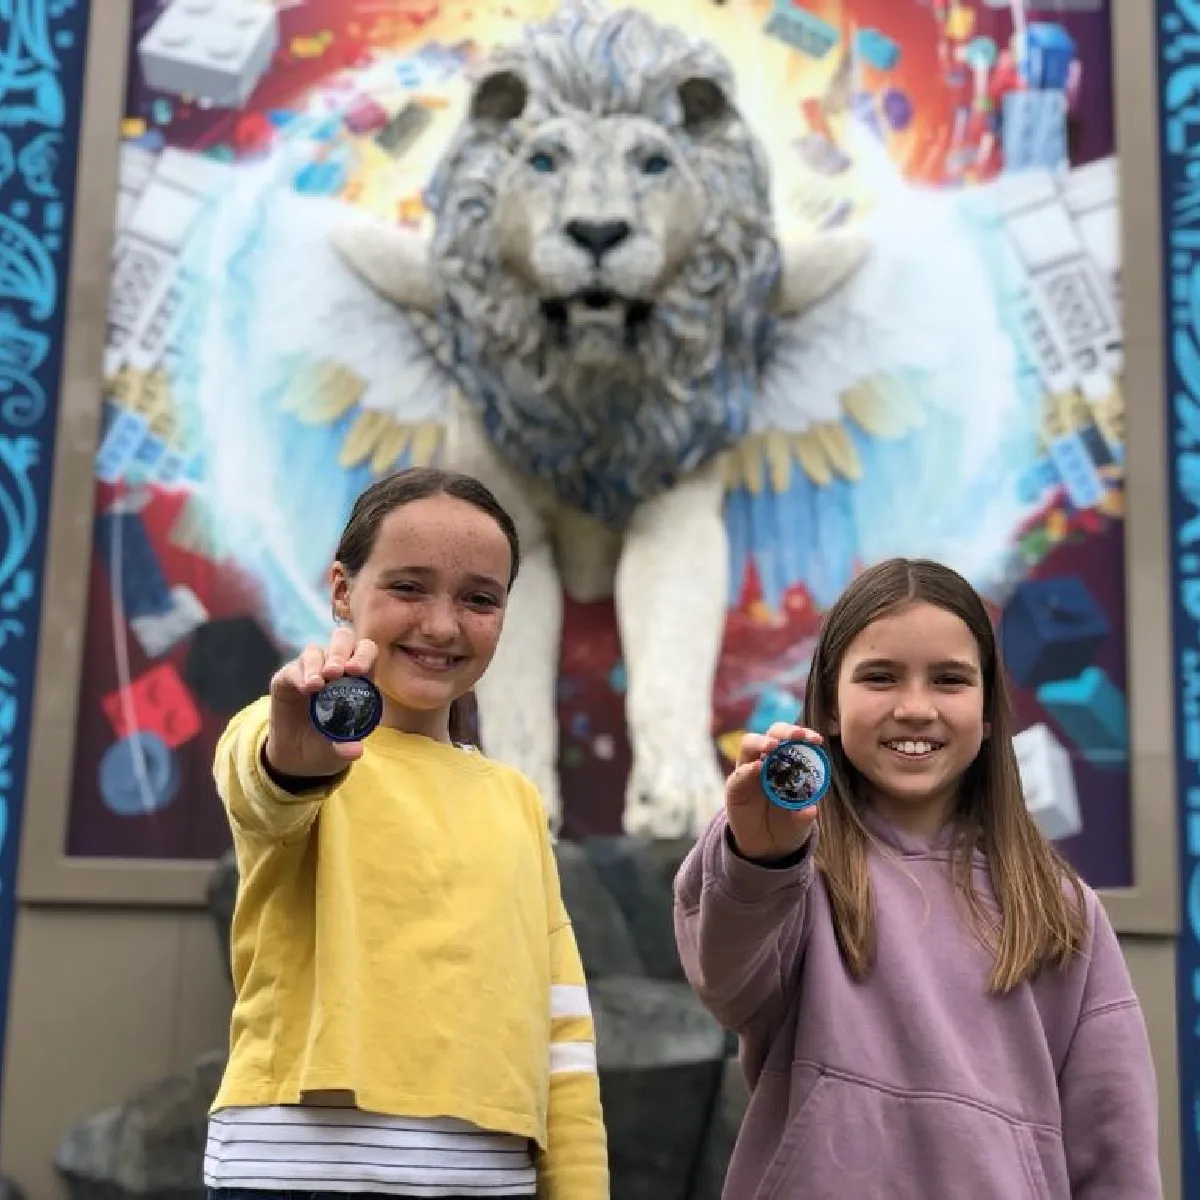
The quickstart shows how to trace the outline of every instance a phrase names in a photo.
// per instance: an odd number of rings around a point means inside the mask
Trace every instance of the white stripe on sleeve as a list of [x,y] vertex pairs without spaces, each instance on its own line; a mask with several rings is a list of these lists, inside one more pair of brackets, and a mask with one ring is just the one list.
[[597,1073],[596,1046],[590,1042],[552,1043],[550,1050],[550,1075],[570,1073]]

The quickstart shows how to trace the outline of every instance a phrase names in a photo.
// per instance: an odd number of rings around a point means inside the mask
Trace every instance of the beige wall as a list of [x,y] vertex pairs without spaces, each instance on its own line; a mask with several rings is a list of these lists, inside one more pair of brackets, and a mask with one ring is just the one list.
[[[90,548],[92,471],[99,409],[100,365],[115,192],[115,155],[125,63],[128,0],[104,0],[106,21],[92,24],[70,302],[43,630],[19,890],[20,902],[0,1113],[0,1167],[24,1187],[30,1200],[54,1200],[62,1194],[49,1163],[63,1132],[74,1121],[123,1100],[140,1085],[186,1067],[197,1054],[224,1045],[229,996],[211,924],[200,910],[204,868],[167,864],[73,864],[62,855],[86,571]],[[1119,150],[1124,181],[1127,394],[1145,399],[1130,427],[1127,536],[1136,889],[1104,898],[1122,941],[1150,1026],[1159,1077],[1163,1158],[1168,1200],[1180,1197],[1178,1085],[1176,1075],[1174,952],[1177,904],[1167,561],[1164,522],[1165,489],[1158,216],[1152,7],[1114,0]]]

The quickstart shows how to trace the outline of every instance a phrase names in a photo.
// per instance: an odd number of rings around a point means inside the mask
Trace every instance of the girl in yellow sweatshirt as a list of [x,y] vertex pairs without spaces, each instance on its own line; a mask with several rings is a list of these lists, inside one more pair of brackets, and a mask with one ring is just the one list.
[[[540,797],[526,777],[461,745],[459,705],[492,660],[519,560],[518,533],[489,490],[469,477],[420,468],[385,477],[359,496],[340,541],[331,575],[336,629],[327,647],[311,645],[276,674],[268,695],[233,718],[218,745],[214,775],[232,827],[240,880],[231,947],[236,991],[229,1063],[210,1118],[204,1173],[210,1200],[262,1200],[269,1196],[543,1197],[547,1200],[608,1200],[609,1188],[591,1012],[575,940],[563,904]],[[384,699],[381,725],[360,743],[328,742],[309,723],[310,700],[326,683],[344,675],[372,676]]]

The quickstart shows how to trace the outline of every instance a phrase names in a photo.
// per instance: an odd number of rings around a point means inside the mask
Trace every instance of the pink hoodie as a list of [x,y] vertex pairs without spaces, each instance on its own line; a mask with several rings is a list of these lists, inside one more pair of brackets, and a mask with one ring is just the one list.
[[[886,848],[868,852],[878,935],[877,963],[864,983],[853,982],[839,954],[827,893],[808,850],[794,866],[768,868],[745,861],[730,850],[724,814],[713,822],[683,864],[675,884],[675,930],[685,970],[695,990],[722,1024],[738,1033],[751,1099],[728,1172],[723,1200],[1161,1200],[1155,1081],[1144,1021],[1115,934],[1096,895],[1086,890],[1090,940],[1085,952],[1065,970],[1048,969],[1003,997],[986,993],[992,958],[971,934],[949,880],[948,832],[930,841],[907,836],[873,818],[871,827]],[[976,882],[989,897],[986,866],[979,855]]]

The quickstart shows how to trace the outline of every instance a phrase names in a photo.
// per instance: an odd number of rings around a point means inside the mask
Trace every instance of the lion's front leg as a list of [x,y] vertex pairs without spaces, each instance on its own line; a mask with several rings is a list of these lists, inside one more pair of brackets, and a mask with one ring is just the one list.
[[502,462],[473,418],[463,410],[451,428],[447,449],[447,465],[477,477],[489,487],[516,523],[521,545],[521,566],[508,601],[503,633],[490,666],[475,687],[483,752],[524,772],[540,790],[553,829],[561,824],[561,794],[557,768],[558,749],[557,684],[562,622],[562,588],[555,561],[547,513],[554,505],[544,488],[522,478]]
[[627,789],[624,825],[627,834],[668,838],[698,833],[722,804],[724,779],[712,739],[712,692],[724,631],[728,577],[727,542],[722,511],[723,483],[714,469],[695,476],[639,509],[629,529],[617,573],[616,602],[628,682],[626,709],[633,765]]

